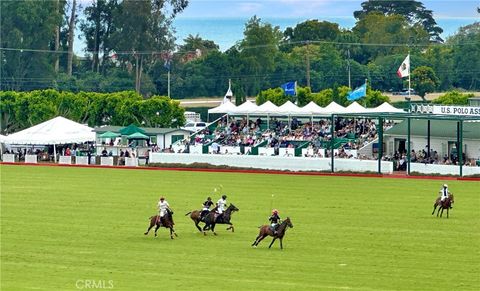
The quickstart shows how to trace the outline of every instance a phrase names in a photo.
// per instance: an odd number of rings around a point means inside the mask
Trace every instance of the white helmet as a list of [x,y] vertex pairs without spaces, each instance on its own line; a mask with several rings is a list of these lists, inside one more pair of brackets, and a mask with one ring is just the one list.
[[444,188],[448,188],[448,185],[446,184],[443,185]]

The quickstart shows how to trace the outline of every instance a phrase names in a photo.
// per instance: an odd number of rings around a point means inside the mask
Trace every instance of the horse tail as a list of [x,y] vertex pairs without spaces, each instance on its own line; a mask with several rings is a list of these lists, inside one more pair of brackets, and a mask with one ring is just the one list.
[[149,217],[149,221],[150,220],[156,216],[156,215]]
[[186,216],[192,213],[192,211],[191,211],[187,213],[184,215]]

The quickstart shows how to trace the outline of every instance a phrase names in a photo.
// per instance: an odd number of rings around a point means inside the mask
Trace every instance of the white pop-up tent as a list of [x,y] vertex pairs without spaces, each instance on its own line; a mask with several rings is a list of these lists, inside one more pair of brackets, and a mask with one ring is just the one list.
[[7,136],[5,142],[6,144],[27,145],[54,145],[54,153],[56,156],[56,144],[81,143],[91,141],[95,141],[95,132],[93,132],[93,128],[78,123],[60,116],[59,116],[52,119],[13,134]]

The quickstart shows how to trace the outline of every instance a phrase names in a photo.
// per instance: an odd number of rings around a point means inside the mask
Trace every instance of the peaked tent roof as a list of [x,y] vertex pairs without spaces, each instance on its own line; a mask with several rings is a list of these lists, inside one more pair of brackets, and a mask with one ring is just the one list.
[[291,102],[292,101],[288,101],[279,107],[277,112],[280,114],[291,115],[300,114],[302,113],[299,107]]
[[330,104],[324,108],[324,111],[327,113],[345,113],[345,107],[342,106],[333,101]]
[[248,100],[242,104],[235,109],[233,113],[238,114],[251,114],[256,112],[258,108],[258,106],[252,102]]
[[317,114],[321,114],[325,113],[325,110],[314,102],[312,101],[311,100],[308,104],[301,108],[301,111],[306,114],[313,114],[313,115]]
[[256,113],[261,114],[276,114],[278,111],[279,107],[274,104],[270,101],[268,101],[257,107]]
[[132,134],[127,136],[127,139],[144,139],[148,140],[149,138],[148,136],[139,132],[136,132]]
[[355,101],[353,103],[346,107],[345,111],[349,113],[359,113],[370,112],[370,111]]
[[143,134],[145,134],[145,130],[142,129],[138,127],[133,124],[130,124],[130,125],[126,127],[119,130],[119,132],[123,135],[130,135],[134,133],[139,132]]
[[229,114],[234,112],[234,109],[235,111],[237,107],[231,102],[228,101],[228,102],[223,103],[220,105],[214,108],[208,110],[208,113],[225,113]]
[[100,137],[98,138],[115,138],[120,136],[120,134],[110,131],[107,131],[102,134],[98,136]]
[[402,113],[406,112],[404,110],[397,108],[386,102],[384,102],[384,103],[375,108],[368,109],[369,112],[384,113],[395,113],[397,112]]
[[5,143],[14,144],[29,144],[44,145],[55,144],[76,143],[80,143],[90,141],[95,141],[95,134],[92,128],[73,121],[60,116],[59,116],[52,119],[7,136]]

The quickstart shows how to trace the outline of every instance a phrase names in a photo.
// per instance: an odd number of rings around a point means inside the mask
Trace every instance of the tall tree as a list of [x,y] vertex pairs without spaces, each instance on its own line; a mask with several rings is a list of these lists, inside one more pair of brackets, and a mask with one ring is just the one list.
[[[53,85],[46,78],[54,76],[54,61],[53,54],[49,54],[48,51],[55,48],[50,45],[54,42],[55,30],[62,20],[61,14],[56,11],[57,1],[41,1],[29,0],[27,1],[0,1],[1,9],[2,14],[0,18],[0,45],[1,49],[0,62],[2,69],[1,89],[25,90],[29,90],[41,87],[47,87]],[[62,13],[64,9],[60,9]]]
[[447,39],[447,44],[452,46],[452,54],[453,68],[452,72],[454,80],[452,84],[456,87],[460,87],[469,90],[480,89],[480,75],[478,71],[480,67],[480,22],[477,22],[470,25],[460,28],[457,34]]
[[362,46],[363,55],[357,61],[365,63],[378,57],[383,56],[401,53],[406,53],[408,50],[413,51],[419,51],[424,45],[428,44],[428,34],[421,26],[410,26],[403,16],[394,14],[386,16],[378,12],[372,12],[362,18],[358,21],[353,29],[354,32],[365,46]]
[[68,48],[67,69],[67,75],[70,76],[72,75],[73,59],[73,55],[74,37],[76,22],[76,15],[77,5],[76,0],[72,0],[71,11],[70,17],[68,23]]
[[405,0],[401,1],[395,0],[369,0],[361,3],[362,9],[354,12],[354,17],[360,20],[367,16],[370,12],[379,12],[385,15],[402,15],[412,26],[419,25],[424,28],[424,30],[428,32],[431,41],[436,42],[444,42],[440,36],[443,31],[443,29],[438,26],[434,18],[431,10],[426,9],[424,5],[420,1],[412,0]]
[[418,95],[425,101],[425,97],[426,93],[432,92],[438,87],[439,81],[432,68],[427,66],[421,66],[413,70],[411,78],[412,78],[412,84]]
[[239,48],[240,52],[240,56],[243,61],[243,73],[249,76],[249,79],[247,84],[248,88],[244,91],[247,95],[252,94],[256,94],[270,74],[275,69],[275,57],[278,52],[278,46],[282,37],[282,33],[277,25],[275,27],[268,23],[263,23],[260,18],[254,16],[245,24],[244,38],[240,43]]
[[298,24],[293,28],[288,27],[284,33],[284,37],[285,41],[290,42],[297,42],[312,41],[327,40],[334,41],[341,32],[339,28],[339,24],[326,21],[312,20],[308,20]]
[[134,64],[135,69],[136,91],[140,92],[144,64],[152,60],[152,53],[160,51],[172,50],[173,46],[173,37],[171,31],[171,25],[172,19],[188,5],[188,0],[152,0],[148,1],[124,0],[119,6],[114,16],[114,21],[115,31],[112,38],[112,47],[118,54],[120,60],[127,64]]
[[118,0],[97,0],[92,2],[90,6],[86,7],[84,11],[85,17],[80,24],[80,29],[82,32],[82,36],[86,42],[86,48],[87,52],[92,54],[92,60],[91,67],[92,71],[105,73],[106,64],[109,59],[111,50],[111,40],[114,29],[113,24],[113,15],[118,7]]

